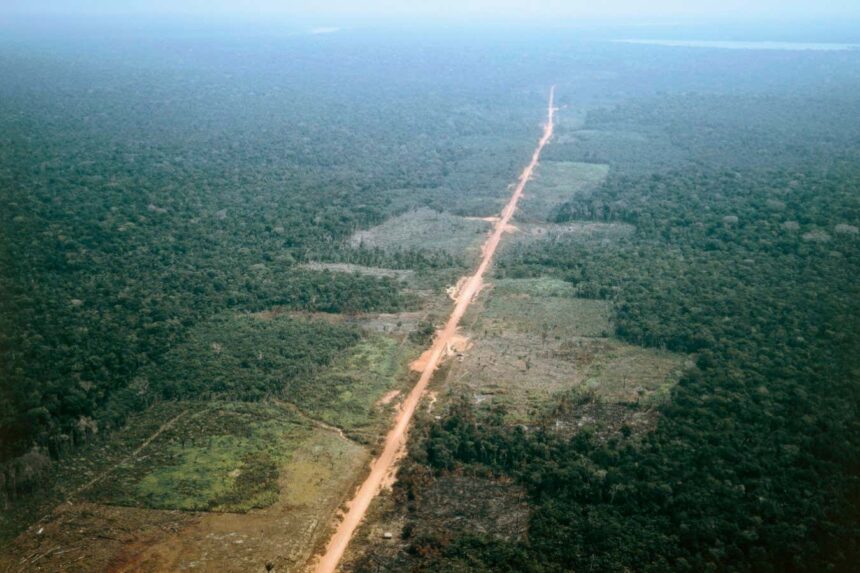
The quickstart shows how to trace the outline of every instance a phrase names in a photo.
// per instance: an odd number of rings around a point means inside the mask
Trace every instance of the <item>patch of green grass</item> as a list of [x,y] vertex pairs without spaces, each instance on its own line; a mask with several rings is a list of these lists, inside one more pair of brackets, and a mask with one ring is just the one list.
[[615,222],[611,223],[574,221],[562,223],[518,223],[516,232],[511,235],[502,243],[498,258],[500,263],[497,272],[503,273],[505,267],[520,260],[525,250],[540,248],[540,244],[549,245],[562,241],[581,244],[587,246],[600,246],[610,243],[619,243],[632,237],[636,229],[633,225]]
[[679,379],[685,367],[686,357],[681,354],[612,341],[602,352],[598,353],[583,384],[584,388],[593,392],[604,400],[616,403],[627,403],[652,404],[667,399],[670,390]]
[[560,340],[575,337],[606,337],[612,333],[609,302],[598,300],[574,298],[566,296],[535,296],[527,294],[507,294],[499,295],[493,292],[485,307],[480,325],[486,330],[494,330],[512,328],[520,331],[539,335],[544,339]]
[[375,267],[345,263],[332,263],[312,261],[300,266],[309,270],[318,271],[325,271],[352,274],[358,274],[381,278],[390,278],[402,281],[412,281],[416,272],[412,270],[394,269]]
[[280,468],[288,463],[293,452],[313,431],[312,426],[287,408],[268,403],[228,403],[200,409],[185,417],[160,435],[136,456],[119,465],[104,481],[85,494],[89,499],[113,504],[168,509],[224,511],[241,512],[270,505],[278,498]]
[[[133,498],[149,507],[191,510],[215,509],[226,501],[228,506],[240,508],[243,501],[237,478],[248,471],[244,458],[257,459],[264,458],[264,464],[270,466],[277,476],[277,467],[272,459],[263,452],[250,452],[254,448],[249,440],[229,435],[214,436],[205,446],[186,448],[171,446],[169,454],[173,459],[171,465],[160,467],[143,477],[133,490]],[[248,499],[250,507],[262,507],[273,501],[272,496],[277,496],[277,489],[271,487],[272,479],[265,479],[252,488],[249,498],[260,497],[265,499]]]
[[299,404],[305,412],[330,424],[335,425],[351,433],[362,433],[375,427],[379,420],[380,409],[374,406],[385,392],[391,390],[406,368],[405,357],[399,342],[391,337],[376,335],[369,335],[345,354],[333,361],[331,365],[322,371],[317,378],[317,391]]

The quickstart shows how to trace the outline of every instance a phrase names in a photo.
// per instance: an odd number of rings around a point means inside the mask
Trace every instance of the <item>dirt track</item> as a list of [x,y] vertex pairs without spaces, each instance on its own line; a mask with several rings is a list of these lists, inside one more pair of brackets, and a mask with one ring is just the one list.
[[406,433],[414,412],[450,342],[456,336],[459,322],[473,299],[481,289],[484,275],[507,228],[525,188],[537,165],[542,151],[552,136],[554,125],[554,86],[550,91],[547,110],[547,119],[542,136],[533,154],[530,162],[521,174],[512,195],[495,224],[492,232],[483,245],[481,262],[473,275],[469,277],[457,295],[455,306],[444,328],[438,332],[429,351],[426,364],[416,385],[404,400],[393,427],[386,436],[382,453],[372,462],[370,472],[349,503],[347,512],[337,527],[323,555],[313,568],[316,573],[334,573],[354,533],[364,516],[371,502],[379,491],[386,478],[391,472],[405,443]]

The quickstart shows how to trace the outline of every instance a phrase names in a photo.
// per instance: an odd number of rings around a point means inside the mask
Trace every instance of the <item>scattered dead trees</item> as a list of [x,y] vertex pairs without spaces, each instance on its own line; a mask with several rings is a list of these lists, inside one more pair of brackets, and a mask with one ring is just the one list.
[[30,451],[9,461],[0,467],[0,502],[5,510],[9,501],[17,499],[18,496],[38,489],[48,474],[52,466],[52,462],[50,458],[41,448],[34,446]]

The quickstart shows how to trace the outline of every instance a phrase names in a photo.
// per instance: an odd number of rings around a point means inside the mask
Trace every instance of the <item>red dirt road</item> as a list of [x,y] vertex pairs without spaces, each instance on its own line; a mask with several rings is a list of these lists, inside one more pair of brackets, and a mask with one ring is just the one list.
[[494,226],[493,231],[482,247],[482,259],[474,274],[468,278],[458,295],[454,309],[445,326],[435,337],[427,362],[417,383],[404,401],[394,425],[387,435],[382,453],[372,462],[370,472],[349,503],[347,512],[328,544],[325,552],[314,567],[315,573],[334,573],[354,533],[364,516],[371,502],[379,491],[387,476],[392,470],[405,443],[406,432],[419,402],[450,341],[455,337],[459,322],[473,299],[481,289],[484,274],[491,262],[502,237],[516,209],[523,192],[539,161],[541,152],[552,136],[554,125],[554,86],[550,91],[547,112],[547,120],[543,133],[528,165],[522,172],[512,195]]

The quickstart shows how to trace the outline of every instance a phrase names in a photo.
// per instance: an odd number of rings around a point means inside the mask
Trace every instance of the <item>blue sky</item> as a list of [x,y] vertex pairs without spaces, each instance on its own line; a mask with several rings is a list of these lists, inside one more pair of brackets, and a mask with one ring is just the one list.
[[320,18],[429,18],[448,19],[559,20],[622,18],[629,19],[705,18],[712,17],[739,19],[860,18],[860,0],[437,0],[433,1],[411,0],[103,0],[0,0],[0,12],[24,14],[115,15],[180,15],[266,17],[274,16]]

